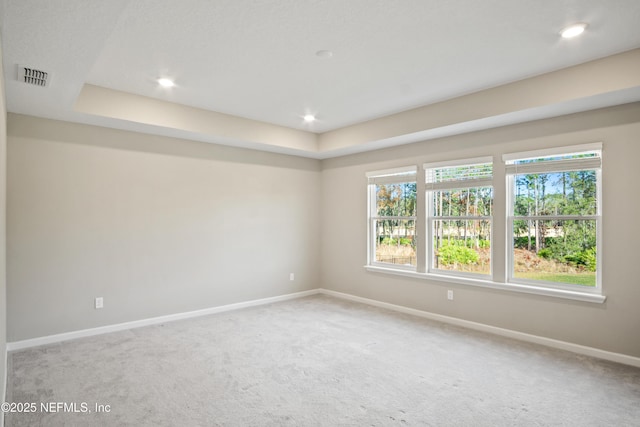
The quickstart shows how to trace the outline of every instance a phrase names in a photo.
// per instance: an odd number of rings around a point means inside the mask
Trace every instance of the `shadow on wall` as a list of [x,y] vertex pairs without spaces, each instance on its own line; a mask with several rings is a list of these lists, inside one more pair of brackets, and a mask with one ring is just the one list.
[[17,114],[9,114],[8,126],[10,135],[18,137],[27,137],[71,143],[134,151],[225,162],[260,165],[265,166],[302,170],[320,171],[320,160],[295,156],[195,141],[106,128],[102,128],[90,125],[76,124],[46,119],[38,119],[38,126],[31,126],[33,118]]

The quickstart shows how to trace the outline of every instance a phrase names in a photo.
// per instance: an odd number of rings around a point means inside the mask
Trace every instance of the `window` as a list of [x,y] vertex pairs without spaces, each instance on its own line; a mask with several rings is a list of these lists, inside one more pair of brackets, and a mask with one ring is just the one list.
[[416,167],[410,167],[385,171],[372,172],[367,174],[369,186],[369,264],[393,265],[394,268],[410,269],[415,270],[416,266]]
[[494,164],[494,156],[426,163],[423,167],[425,176],[417,180],[417,165],[368,173],[368,271],[417,278],[598,303],[607,300],[602,293],[601,255],[602,228],[601,207],[601,164],[602,144],[594,143],[501,155],[504,163]]
[[486,277],[491,275],[491,235],[493,200],[492,157],[462,161],[424,165],[426,173],[427,233],[428,272],[469,276],[482,276]]
[[599,255],[601,220],[600,186],[601,174],[601,144],[590,145],[505,155],[508,195],[508,263],[509,269],[508,278],[510,282],[577,290],[584,292],[600,292]]

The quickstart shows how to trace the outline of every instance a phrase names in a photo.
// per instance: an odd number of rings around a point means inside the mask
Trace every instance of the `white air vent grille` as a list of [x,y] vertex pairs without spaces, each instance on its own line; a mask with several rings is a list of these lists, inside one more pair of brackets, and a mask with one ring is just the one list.
[[18,69],[18,80],[25,83],[43,87],[48,86],[50,74],[44,71],[29,67],[19,66]]

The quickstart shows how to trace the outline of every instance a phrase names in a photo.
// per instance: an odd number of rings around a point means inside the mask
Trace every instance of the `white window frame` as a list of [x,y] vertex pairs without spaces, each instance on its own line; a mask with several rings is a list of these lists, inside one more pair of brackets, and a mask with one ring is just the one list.
[[437,182],[429,176],[431,172],[441,168],[470,166],[484,164],[493,164],[493,156],[491,156],[423,164],[423,169],[425,173],[426,221],[425,233],[426,237],[426,271],[431,274],[493,281],[493,271],[494,245],[490,243],[491,255],[490,270],[489,274],[472,273],[435,268],[433,248],[434,242],[433,227],[435,220],[468,220],[472,221],[483,220],[489,221],[491,225],[489,239],[492,243],[493,237],[493,215],[485,216],[435,216],[435,208],[433,200],[433,193],[437,191],[459,189],[468,189],[482,187],[491,187],[493,193],[493,173],[490,179],[486,177]]
[[[512,222],[509,222],[509,214],[513,208],[514,186],[508,185],[509,177],[508,170],[513,160],[560,155],[596,150],[602,154],[602,143],[593,143],[506,154],[496,153],[482,157],[423,164],[423,169],[487,162],[491,161],[493,165],[493,203],[491,223],[491,277],[481,273],[470,277],[463,273],[437,269],[429,271],[427,261],[430,256],[428,249],[432,247],[433,235],[427,243],[431,228],[428,223],[428,203],[426,199],[428,189],[426,173],[422,178],[416,180],[416,217],[411,217],[415,222],[416,252],[416,267],[407,268],[398,264],[375,262],[375,231],[371,217],[377,215],[375,187],[372,191],[372,183],[392,183],[390,175],[405,175],[394,182],[408,182],[407,174],[417,173],[418,165],[408,165],[404,167],[368,172],[367,239],[367,263],[363,268],[374,274],[390,274],[414,279],[425,280],[429,283],[447,283],[557,298],[600,304],[606,302],[606,296],[602,294],[602,174],[598,172],[596,188],[599,218],[596,219],[597,233],[597,284],[596,289],[579,285],[570,285],[566,287],[553,283],[549,285],[535,281],[527,283],[520,279],[514,280],[510,276],[513,269],[508,258],[513,258]],[[499,158],[502,155],[502,162],[493,161]],[[495,217],[497,210],[499,217]]]
[[[418,238],[417,215],[413,216],[387,216],[381,217],[377,215],[377,204],[376,185],[381,184],[388,184],[414,182],[417,184],[417,166],[406,166],[397,168],[369,172],[365,173],[368,181],[368,223],[367,244],[368,248],[367,255],[367,265],[399,270],[412,271],[416,271],[416,266],[388,263],[376,261],[376,243],[377,243],[375,222],[382,219],[399,220],[413,220],[416,225],[415,233],[415,237]],[[416,263],[419,255],[418,252],[416,252]],[[418,200],[418,193],[416,197]]]
[[[562,290],[574,292],[602,295],[602,152],[602,143],[593,143],[507,154],[503,155],[505,166],[507,201],[507,231],[506,235],[507,267],[507,283]],[[514,277],[514,240],[513,225],[516,218],[514,214],[515,194],[515,176],[525,173],[546,173],[576,171],[582,170],[596,170],[596,215],[555,215],[527,216],[526,218],[531,220],[596,220],[596,284],[594,288],[582,285],[518,278]],[[517,165],[516,161],[564,155],[597,153],[599,157],[593,157],[563,160]]]

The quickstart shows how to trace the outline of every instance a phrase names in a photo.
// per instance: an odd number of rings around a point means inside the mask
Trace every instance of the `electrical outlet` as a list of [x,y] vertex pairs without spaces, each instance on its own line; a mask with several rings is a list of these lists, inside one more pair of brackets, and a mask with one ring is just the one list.
[[290,273],[290,277],[289,275],[290,281],[294,281],[294,273]]
[[453,294],[453,290],[448,290],[447,293],[447,298],[448,300],[452,300],[454,299]]
[[103,299],[103,297],[96,297],[95,300],[95,309],[99,309],[103,308],[104,304]]

